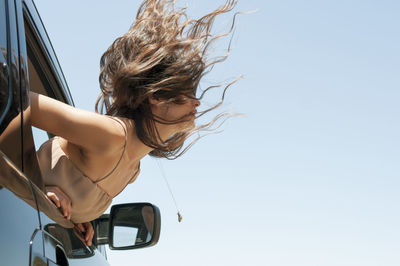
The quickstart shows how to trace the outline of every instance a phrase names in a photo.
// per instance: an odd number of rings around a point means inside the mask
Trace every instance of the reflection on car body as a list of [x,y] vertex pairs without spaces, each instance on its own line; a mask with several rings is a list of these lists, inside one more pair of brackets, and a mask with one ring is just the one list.
[[[32,90],[72,105],[73,101],[60,66],[33,1],[29,0],[0,0],[0,160],[0,207],[1,213],[0,226],[1,230],[0,249],[0,265],[109,265],[106,259],[105,244],[114,249],[130,249],[151,246],[157,243],[160,231],[160,213],[157,207],[149,203],[141,203],[113,205],[110,215],[105,214],[93,222],[95,233],[92,246],[89,247],[82,243],[72,229],[74,225],[63,217],[58,209],[44,194],[44,186],[36,154],[35,141],[38,135],[32,133],[28,93]],[[137,232],[121,241],[118,230]],[[41,137],[49,138],[53,136],[44,132]],[[119,243],[115,247],[113,243]]]

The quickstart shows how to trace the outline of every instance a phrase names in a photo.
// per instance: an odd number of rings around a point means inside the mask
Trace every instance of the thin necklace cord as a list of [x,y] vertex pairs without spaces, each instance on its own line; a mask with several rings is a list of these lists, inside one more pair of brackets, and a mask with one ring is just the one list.
[[180,212],[175,198],[171,188],[165,174],[165,172],[162,166],[160,159],[156,159],[157,163],[163,178],[167,186],[174,203],[177,211],[178,218],[178,222],[181,222],[182,220],[182,216]]

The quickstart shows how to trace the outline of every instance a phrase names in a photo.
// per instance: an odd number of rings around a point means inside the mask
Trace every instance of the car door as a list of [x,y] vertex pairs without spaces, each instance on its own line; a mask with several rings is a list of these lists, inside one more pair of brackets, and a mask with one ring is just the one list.
[[[27,0],[23,2],[22,10],[27,54],[28,82],[30,90],[58,100],[70,105],[74,105],[72,98],[60,66],[39,14],[32,0]],[[69,265],[109,265],[104,256],[98,252],[95,246],[88,247],[83,243],[79,239],[74,233],[72,228],[73,224],[63,218],[54,205],[47,200],[39,200],[40,218],[43,230],[44,238],[44,250],[47,257],[53,261],[61,261],[59,253],[65,253]],[[33,128],[33,132],[35,148],[37,150],[43,142],[53,136],[49,133]],[[42,192],[38,192],[38,197],[44,196]],[[53,241],[54,237],[59,243]]]
[[25,129],[24,113],[27,107],[26,88],[26,67],[24,59],[24,45],[20,44],[21,33],[18,28],[21,17],[20,9],[21,5],[20,1],[0,0],[0,64],[1,68],[0,81],[0,209],[1,213],[0,224],[1,236],[0,241],[1,265],[38,265],[46,263],[43,251],[43,239],[40,233],[40,223],[33,192],[33,185],[36,189],[42,186],[38,175],[32,175],[29,180],[23,172],[30,170],[29,159],[29,145],[24,145],[25,141],[29,141],[29,134]]

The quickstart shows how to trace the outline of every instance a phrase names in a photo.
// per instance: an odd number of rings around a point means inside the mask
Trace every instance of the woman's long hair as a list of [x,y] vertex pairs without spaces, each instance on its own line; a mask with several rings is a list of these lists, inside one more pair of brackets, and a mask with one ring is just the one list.
[[[152,114],[148,97],[153,97],[162,101],[174,102],[179,104],[182,95],[192,98],[196,97],[197,88],[202,77],[209,72],[215,64],[225,60],[229,52],[224,56],[208,59],[207,50],[214,41],[231,33],[234,23],[233,19],[231,28],[228,32],[215,36],[211,35],[211,28],[216,16],[231,11],[235,5],[237,1],[229,0],[221,7],[197,20],[192,20],[187,17],[185,8],[175,9],[173,0],[145,0],[140,6],[135,21],[126,34],[116,39],[102,56],[100,62],[101,69],[99,78],[101,93],[96,103],[96,112],[104,113],[108,115],[125,117],[134,120],[136,129],[136,134],[143,143],[154,149],[149,155],[174,159],[181,155],[192,145],[194,141],[182,149],[185,139],[195,132],[209,129],[215,121],[225,115],[219,115],[207,124],[199,126],[188,132],[178,133],[172,136],[166,141],[162,141],[154,122],[169,124],[182,123],[182,119],[175,121],[164,121]],[[228,84],[224,90],[220,102],[207,110],[200,112],[199,116],[214,109],[222,103]],[[203,91],[198,99],[201,100],[206,92],[217,85],[209,87]]]

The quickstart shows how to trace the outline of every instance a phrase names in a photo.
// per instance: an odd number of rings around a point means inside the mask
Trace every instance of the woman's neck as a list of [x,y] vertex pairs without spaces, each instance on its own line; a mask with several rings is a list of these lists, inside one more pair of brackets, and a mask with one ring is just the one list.
[[[137,135],[135,126],[132,127],[133,132],[132,133],[134,134],[128,134],[131,136],[128,141],[128,147],[131,147],[128,152],[128,155],[131,160],[140,160],[152,151],[154,148],[148,146],[141,141]],[[161,141],[165,142],[167,140],[173,135],[177,133],[177,130],[175,125],[170,125],[158,123],[156,123],[156,127],[159,135],[161,139]]]

